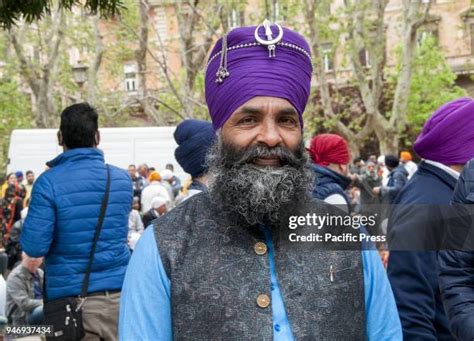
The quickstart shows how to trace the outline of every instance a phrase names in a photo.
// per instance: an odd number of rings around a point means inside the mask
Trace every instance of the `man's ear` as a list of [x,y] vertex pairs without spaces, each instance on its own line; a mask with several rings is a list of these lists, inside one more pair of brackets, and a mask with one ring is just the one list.
[[100,142],[100,131],[98,130],[95,135],[95,146],[98,146]]
[[63,140],[62,136],[61,131],[58,130],[57,135],[58,143],[60,146],[64,146]]
[[341,173],[341,174],[346,175],[348,174],[348,166],[343,164],[339,164],[338,167],[339,165],[339,169]]

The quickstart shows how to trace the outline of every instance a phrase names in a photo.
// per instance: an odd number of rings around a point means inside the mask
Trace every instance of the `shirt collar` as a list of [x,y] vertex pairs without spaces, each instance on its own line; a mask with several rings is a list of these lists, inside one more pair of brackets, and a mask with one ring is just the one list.
[[460,173],[449,167],[439,162],[434,161],[430,160],[423,160],[427,163],[439,168],[443,170],[452,176],[456,179],[458,179],[460,175]]

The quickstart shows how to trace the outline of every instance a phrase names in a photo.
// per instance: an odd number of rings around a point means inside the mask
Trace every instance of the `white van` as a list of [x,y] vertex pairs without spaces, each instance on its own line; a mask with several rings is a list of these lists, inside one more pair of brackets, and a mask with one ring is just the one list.
[[[183,181],[190,177],[181,168],[173,156],[177,145],[173,137],[175,127],[134,127],[132,128],[100,128],[101,140],[99,146],[104,152],[106,162],[125,169],[131,164],[138,165],[145,162],[149,167],[154,167],[158,172],[165,168],[166,163],[174,164],[175,174]],[[11,135],[8,157],[7,173],[19,171],[25,172],[31,169],[38,177],[46,168],[46,163],[62,152],[62,147],[57,144],[57,129],[15,129]]]

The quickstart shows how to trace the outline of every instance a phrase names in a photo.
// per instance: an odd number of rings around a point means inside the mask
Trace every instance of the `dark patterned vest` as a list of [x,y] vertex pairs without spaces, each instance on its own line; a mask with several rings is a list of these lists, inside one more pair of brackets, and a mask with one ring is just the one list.
[[[262,252],[254,245],[265,240],[258,228],[238,226],[214,210],[206,192],[194,196],[154,222],[155,234],[162,262],[171,283],[171,295],[173,336],[175,340],[273,340],[272,305],[267,306],[256,298],[263,294],[271,298],[270,277],[268,254]],[[296,340],[362,340],[366,339],[363,271],[360,250],[346,251],[334,251],[315,243],[303,248],[283,237],[281,233],[273,233],[274,252],[276,271],[288,318]],[[329,211],[329,206],[319,201],[312,206],[314,212],[322,215]]]

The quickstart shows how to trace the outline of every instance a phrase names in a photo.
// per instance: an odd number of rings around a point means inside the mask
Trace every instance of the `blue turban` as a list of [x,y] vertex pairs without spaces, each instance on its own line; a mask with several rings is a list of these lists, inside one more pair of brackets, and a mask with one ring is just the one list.
[[194,178],[203,175],[207,170],[205,165],[206,155],[213,142],[215,133],[214,132],[211,123],[200,120],[190,119],[182,122],[178,125],[174,133],[174,138],[178,145],[175,151],[175,158],[182,168]]

